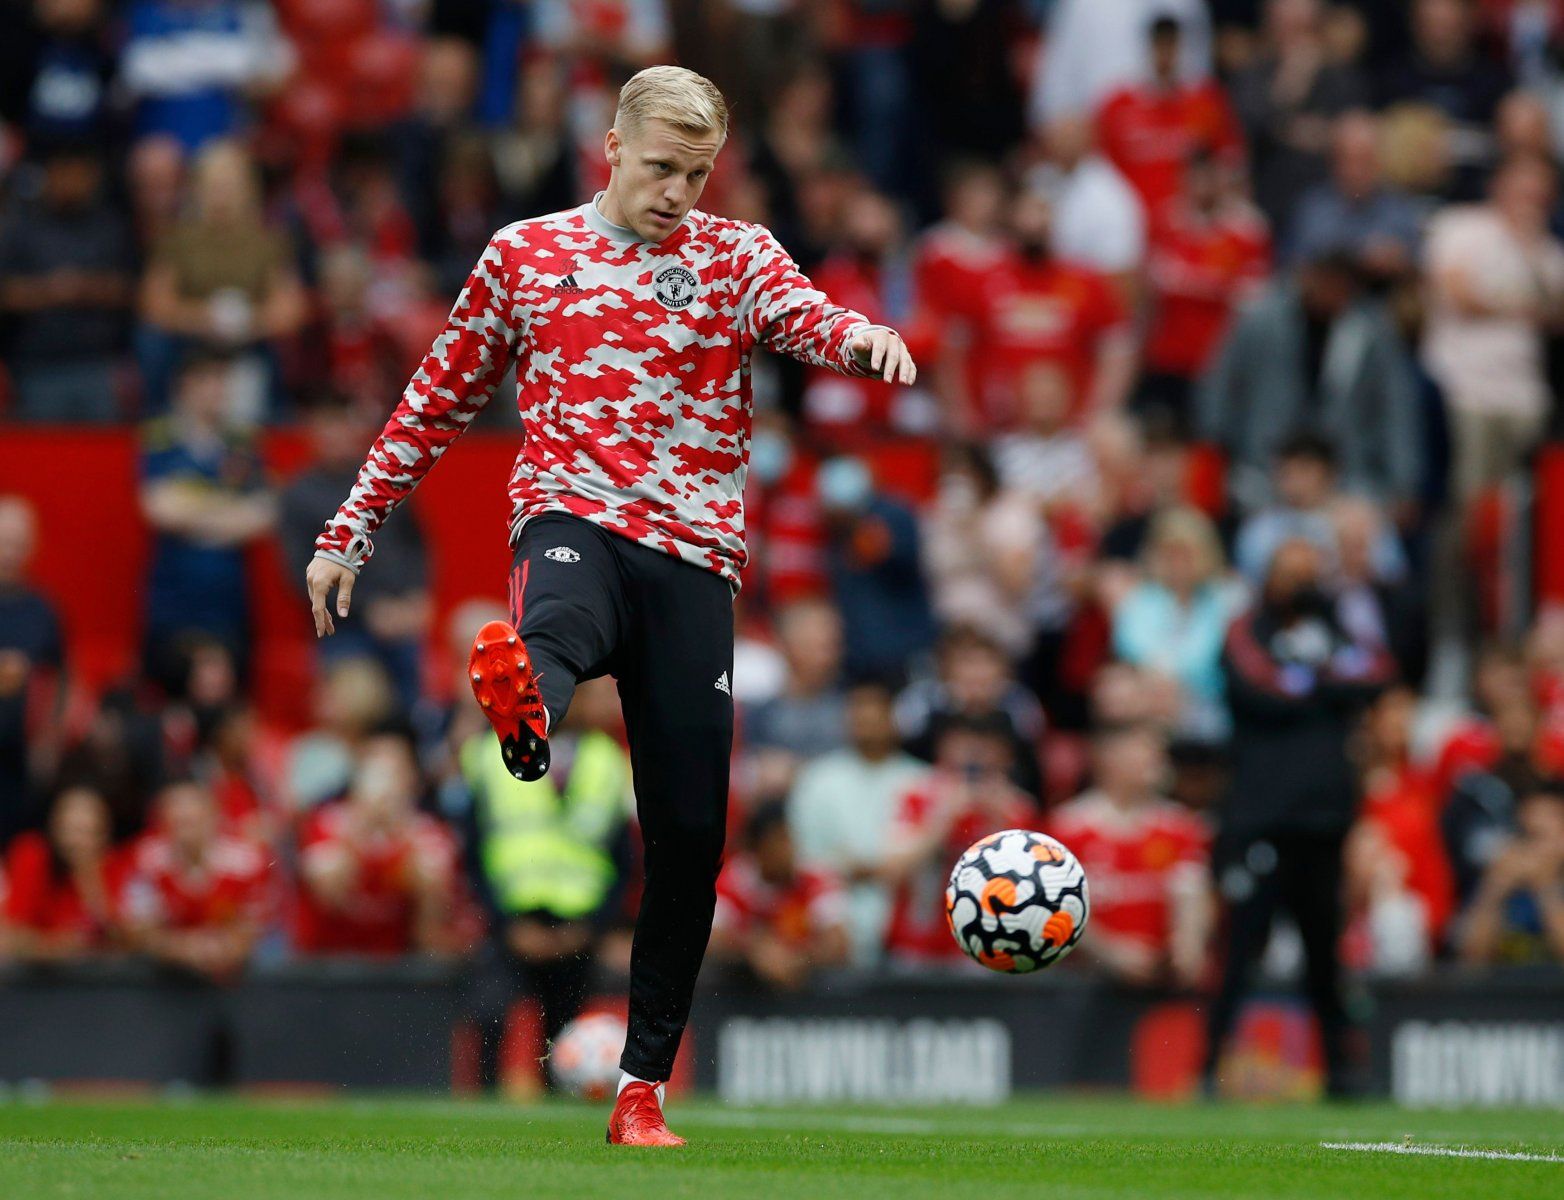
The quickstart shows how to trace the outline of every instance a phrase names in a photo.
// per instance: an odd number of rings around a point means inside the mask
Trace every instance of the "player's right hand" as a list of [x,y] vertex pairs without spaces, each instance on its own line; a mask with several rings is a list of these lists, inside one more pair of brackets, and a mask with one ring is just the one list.
[[307,569],[306,579],[317,638],[335,633],[333,618],[328,605],[328,598],[334,587],[337,592],[336,615],[345,619],[349,614],[352,591],[357,576],[347,566],[319,557],[312,559]]

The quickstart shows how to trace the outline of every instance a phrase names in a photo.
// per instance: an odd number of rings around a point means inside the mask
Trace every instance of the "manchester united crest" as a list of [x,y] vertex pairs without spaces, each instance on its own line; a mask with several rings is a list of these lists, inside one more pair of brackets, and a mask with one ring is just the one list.
[[654,275],[653,283],[655,296],[665,307],[676,310],[687,308],[694,300],[698,281],[694,273],[683,266],[674,265],[663,268]]

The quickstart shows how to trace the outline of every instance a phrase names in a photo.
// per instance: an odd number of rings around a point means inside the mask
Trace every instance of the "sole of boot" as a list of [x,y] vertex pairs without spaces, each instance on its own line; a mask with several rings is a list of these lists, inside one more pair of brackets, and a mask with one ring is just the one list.
[[527,689],[536,685],[531,663],[524,644],[513,628],[503,622],[490,622],[480,630],[469,657],[468,676],[474,695],[500,740],[502,757],[511,774],[524,782],[538,779],[548,772],[550,760],[547,740],[535,732],[520,715]]

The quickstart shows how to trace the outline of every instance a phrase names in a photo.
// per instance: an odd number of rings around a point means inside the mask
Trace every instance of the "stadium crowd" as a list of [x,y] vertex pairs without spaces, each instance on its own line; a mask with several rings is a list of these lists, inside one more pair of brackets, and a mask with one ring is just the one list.
[[[619,83],[641,65],[673,59],[713,76],[733,100],[735,130],[702,207],[768,224],[825,292],[904,333],[925,370],[914,391],[759,358],[747,506],[751,549],[732,690],[741,715],[730,846],[712,949],[717,968],[786,990],[841,964],[909,973],[968,968],[944,926],[944,873],[961,848],[997,827],[1042,826],[1078,851],[1092,881],[1093,929],[1069,968],[1109,972],[1127,985],[1209,989],[1229,1010],[1283,906],[1327,1025],[1338,969],[1411,974],[1434,962],[1564,961],[1564,612],[1518,608],[1488,531],[1540,441],[1559,431],[1564,265],[1557,163],[1564,146],[1564,14],[1527,0],[460,0],[0,0],[0,302],[5,422],[142,423],[140,508],[156,539],[143,596],[146,621],[143,674],[83,697],[51,598],[28,585],[35,514],[0,482],[0,956],[30,962],[132,952],[224,981],[257,956],[337,954],[488,957],[549,999],[557,1030],[596,965],[624,965],[636,892],[633,808],[611,684],[584,688],[541,783],[511,781],[464,687],[429,689],[431,646],[466,640],[492,610],[474,601],[436,629],[424,530],[405,512],[384,529],[344,631],[321,647],[310,730],[282,738],[249,705],[246,546],[278,538],[300,585],[313,541],[494,228],[588,198],[606,177],[599,145]],[[298,476],[269,478],[255,440],[278,423],[308,427],[315,461]],[[479,425],[519,427],[498,400]]]

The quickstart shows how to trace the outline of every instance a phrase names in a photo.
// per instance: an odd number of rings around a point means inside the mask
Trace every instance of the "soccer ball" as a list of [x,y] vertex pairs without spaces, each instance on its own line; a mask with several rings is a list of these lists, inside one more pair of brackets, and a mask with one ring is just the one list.
[[1053,965],[1069,953],[1082,937],[1090,913],[1086,876],[1077,859],[1063,844],[1043,834],[1013,828],[991,834],[971,846],[954,865],[946,893],[947,921],[954,937],[965,953],[984,966],[1000,972],[1025,973]]
[[626,1040],[626,1022],[620,1017],[607,1013],[595,1013],[579,1017],[565,1028],[553,1044],[549,1061],[555,1083],[567,1093],[582,1099],[596,1101],[607,1099],[613,1095],[620,1074],[619,1061]]

